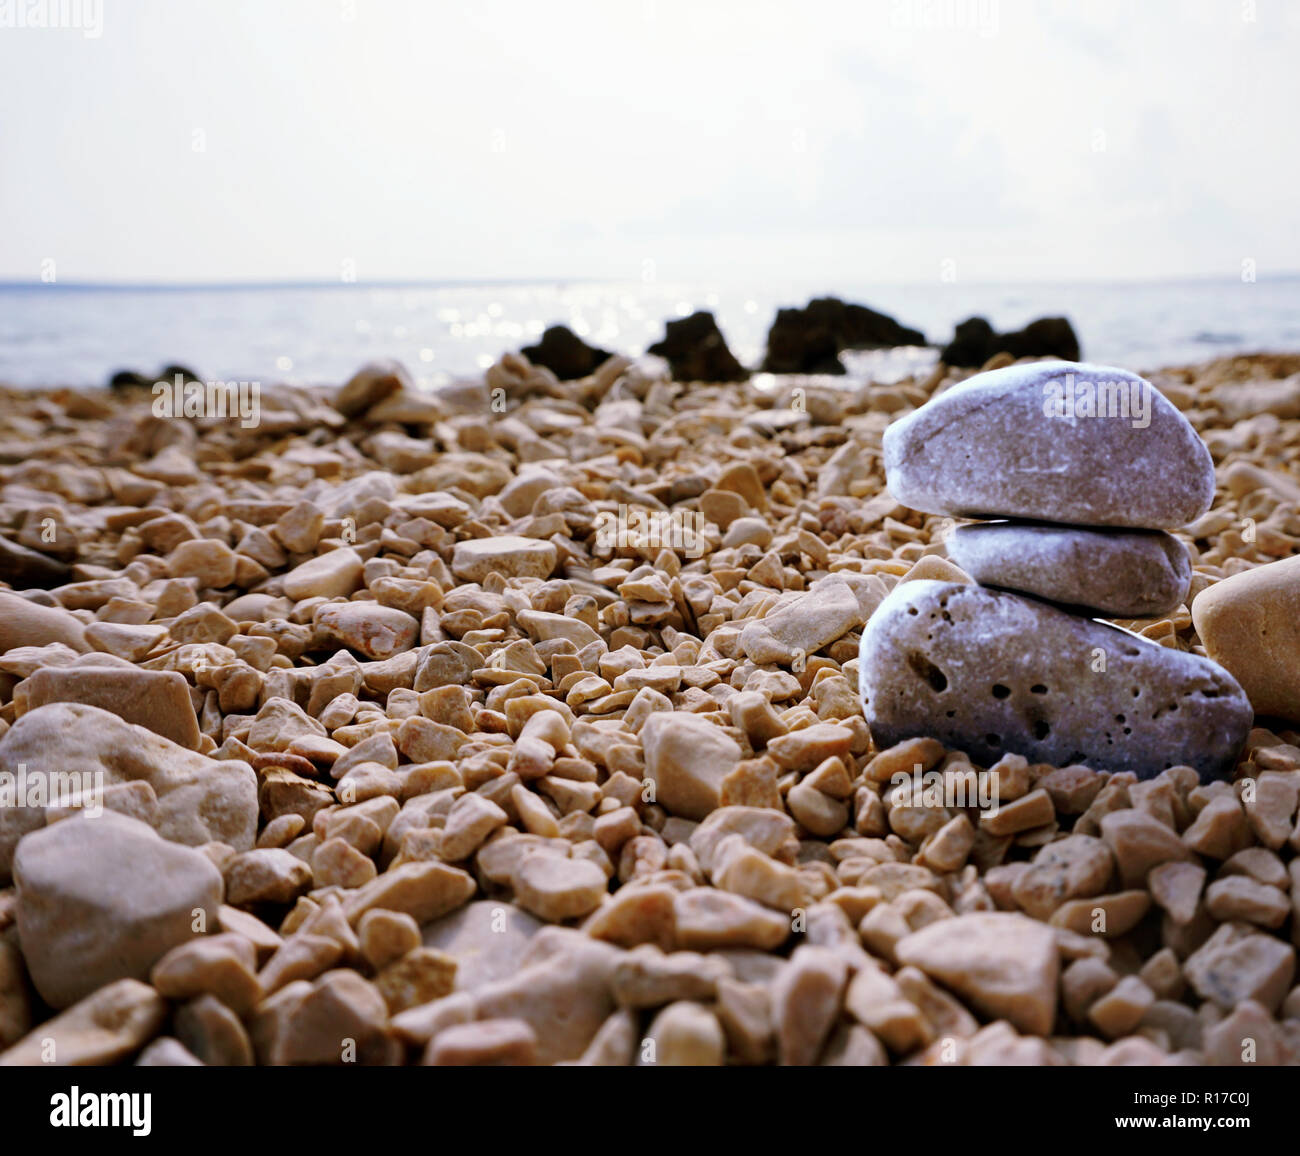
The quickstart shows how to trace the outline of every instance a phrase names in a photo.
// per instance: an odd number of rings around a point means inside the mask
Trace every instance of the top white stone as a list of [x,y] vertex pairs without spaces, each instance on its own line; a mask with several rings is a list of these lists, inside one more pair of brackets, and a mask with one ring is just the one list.
[[1146,380],[1120,368],[1046,360],[979,374],[952,388],[891,425],[883,437],[884,460],[888,490],[901,503],[923,512],[968,517],[991,516],[1016,517],[1087,526],[1118,526],[1171,529],[1192,521],[1209,509],[1214,495],[1214,465],[1205,445],[1181,413]]

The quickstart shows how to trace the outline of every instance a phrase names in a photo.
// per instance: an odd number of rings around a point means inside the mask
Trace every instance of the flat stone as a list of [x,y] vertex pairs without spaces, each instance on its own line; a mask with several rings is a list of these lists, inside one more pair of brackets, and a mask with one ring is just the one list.
[[138,668],[79,666],[42,668],[14,689],[16,713],[20,715],[54,702],[70,702],[97,707],[111,712],[128,723],[142,726],[187,749],[198,749],[200,733],[187,678],[175,671],[155,671]]
[[1005,1018],[1023,1033],[1049,1035],[1055,1018],[1059,956],[1055,936],[1047,926],[1019,914],[979,912],[940,920],[903,938],[895,948],[899,962],[913,966],[970,1001],[981,1012],[996,1019]]
[[993,522],[959,526],[945,539],[949,558],[981,584],[1022,592],[1112,618],[1152,617],[1170,612],[1186,599],[1191,579],[1191,563],[1186,549],[1179,541],[1163,531],[1123,530],[1096,530],[1015,522]]
[[168,1003],[148,985],[133,979],[120,979],[97,990],[67,1010],[42,1024],[0,1055],[0,1066],[22,1066],[39,1067],[51,1062],[61,1065],[106,1065],[120,1062],[138,1050],[160,1030],[168,1015]]
[[1294,659],[1300,647],[1300,555],[1237,573],[1204,589],[1195,598],[1191,607],[1193,623],[1209,656],[1227,668],[1241,684],[1257,714],[1300,721],[1300,667]]
[[1195,767],[1205,779],[1228,775],[1254,718],[1243,691],[1223,668],[1197,655],[1161,647],[1113,626],[1076,616],[1036,600],[974,586],[916,580],[896,587],[870,620],[863,633],[858,677],[866,718],[878,747],[887,747],[914,736],[927,735],[989,766],[1008,752],[1060,767],[1076,763],[1150,778],[1177,764]]
[[655,801],[673,814],[683,818],[701,820],[719,806],[722,781],[740,760],[742,753],[738,744],[719,727],[699,715],[681,711],[661,711],[650,715],[641,730],[647,776],[655,785]]
[[283,577],[282,584],[286,596],[298,602],[312,597],[347,598],[361,587],[365,565],[355,549],[341,547],[316,556],[302,563]]
[[108,811],[99,816],[68,819],[24,837],[14,857],[14,876],[18,891],[17,927],[25,961],[38,992],[52,1007],[65,1008],[102,986],[123,978],[146,979],[157,960],[195,935],[196,912],[205,913],[208,927],[215,928],[223,891],[220,872],[203,853],[164,840],[143,823]]
[[799,655],[807,657],[862,624],[864,615],[857,596],[847,582],[835,577],[811,590],[779,605],[763,617],[747,622],[741,632],[740,645],[749,659],[756,664],[790,663]]
[[467,582],[482,582],[489,574],[496,573],[505,578],[522,577],[547,578],[555,568],[558,556],[555,546],[547,541],[512,535],[501,535],[488,538],[474,539],[459,542],[455,545],[452,561],[452,572],[458,578]]
[[[1211,508],[1216,480],[1211,455],[1185,417],[1146,380],[1118,368],[1047,360],[978,374],[948,390],[887,428],[882,442],[888,491],[902,504],[927,513],[968,517],[995,516],[1033,519],[1077,525],[1173,529],[1194,520]],[[1091,416],[1085,403],[1090,392],[1096,397]],[[1073,402],[1056,408],[1058,399]]]
[[[106,787],[143,780],[153,788],[158,802],[157,830],[165,839],[195,847],[216,840],[241,851],[253,847],[258,821],[257,778],[250,764],[237,760],[217,760],[179,746],[145,728],[128,723],[108,711],[81,704],[54,703],[26,712],[0,740],[0,771],[16,777],[22,764],[29,784],[34,777],[75,773],[78,782],[101,782]],[[0,807],[0,885],[8,880],[13,851],[21,835],[44,824],[42,808]]]

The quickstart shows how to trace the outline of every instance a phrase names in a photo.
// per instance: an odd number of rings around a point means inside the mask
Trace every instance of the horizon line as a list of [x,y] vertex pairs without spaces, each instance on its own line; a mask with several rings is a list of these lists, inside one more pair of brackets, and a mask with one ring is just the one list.
[[[390,278],[351,281],[296,279],[274,280],[157,281],[119,281],[105,280],[55,281],[0,279],[0,291],[26,290],[176,292],[356,289],[457,289],[591,285],[624,285],[640,283],[633,277],[622,278],[589,276],[549,277],[454,278],[445,280]],[[1118,278],[1114,277],[1085,277],[1054,279],[939,281],[856,281],[857,285],[875,288],[912,288],[953,285],[987,287],[1143,285],[1182,284],[1201,282],[1224,282],[1245,284],[1238,275],[1205,272],[1200,274]],[[1282,281],[1300,278],[1300,269],[1259,275],[1255,281]],[[703,280],[666,279],[656,284],[719,289]],[[855,284],[838,277],[839,284]]]

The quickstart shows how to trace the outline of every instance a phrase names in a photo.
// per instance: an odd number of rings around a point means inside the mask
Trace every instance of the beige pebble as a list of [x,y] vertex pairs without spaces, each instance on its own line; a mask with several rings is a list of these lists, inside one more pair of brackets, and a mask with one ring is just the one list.
[[60,1014],[45,1022],[0,1054],[0,1066],[35,1066],[50,1062],[62,1065],[102,1065],[120,1062],[157,1034],[167,1017],[167,1003],[148,985],[133,979],[120,979],[97,989]]
[[911,965],[968,998],[984,1013],[1006,1018],[1023,1031],[1044,1036],[1050,1031],[1055,1014],[1058,955],[1055,941],[1048,929],[1024,916],[1008,913],[975,913],[937,921],[900,941],[895,952],[901,962]]
[[503,1018],[480,1020],[476,1022],[448,1027],[430,1043],[423,1062],[435,1066],[527,1066],[537,1062],[538,1040],[533,1028],[524,1020]]
[[641,1062],[658,1066],[721,1066],[725,1059],[726,1039],[716,1016],[700,1004],[681,1000],[666,1007],[654,1018],[641,1053]]
[[589,914],[599,905],[606,892],[607,880],[601,869],[589,861],[569,859],[547,854],[525,856],[513,876],[516,898],[520,905],[537,916],[550,921],[573,919]]

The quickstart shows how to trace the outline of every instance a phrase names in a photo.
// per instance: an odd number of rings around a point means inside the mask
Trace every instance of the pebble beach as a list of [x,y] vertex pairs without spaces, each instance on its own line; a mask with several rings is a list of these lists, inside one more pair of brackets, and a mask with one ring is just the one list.
[[1014,410],[1072,363],[1011,355],[874,384],[732,371],[723,346],[704,362],[731,382],[695,381],[654,357],[609,356],[572,381],[512,352],[475,378],[421,390],[397,363],[372,363],[338,387],[264,387],[252,407],[160,406],[151,390],[0,390],[0,1023],[0,1064],[1197,1065],[1300,1064],[1300,664],[1300,354],[1238,356],[1146,374],[1148,412],[1058,424]]

